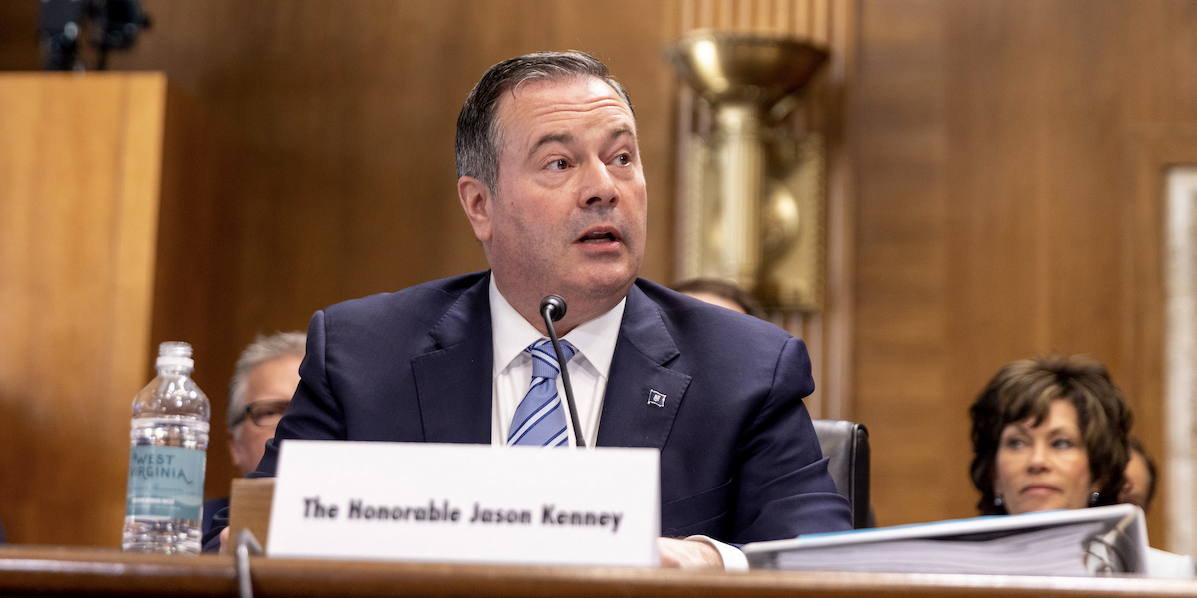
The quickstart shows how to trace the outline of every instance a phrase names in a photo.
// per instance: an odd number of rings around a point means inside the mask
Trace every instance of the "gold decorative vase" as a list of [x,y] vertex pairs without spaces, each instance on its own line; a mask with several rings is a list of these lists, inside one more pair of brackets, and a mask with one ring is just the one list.
[[[681,226],[686,257],[680,277],[718,277],[755,293],[770,308],[808,310],[821,306],[821,284],[793,280],[793,272],[775,272],[793,261],[805,235],[821,235],[821,220],[821,150],[811,164],[810,139],[796,140],[787,151],[771,151],[765,137],[777,123],[774,117],[808,83],[827,58],[827,51],[796,38],[695,30],[671,45],[665,52],[684,81],[711,106],[712,126],[709,135],[695,137],[690,148],[690,215]],[[813,195],[810,189],[794,189],[794,182],[809,181],[809,173],[798,172],[805,166],[818,168]],[[801,257],[816,260],[813,275],[821,278],[821,249],[816,242],[814,254]]]

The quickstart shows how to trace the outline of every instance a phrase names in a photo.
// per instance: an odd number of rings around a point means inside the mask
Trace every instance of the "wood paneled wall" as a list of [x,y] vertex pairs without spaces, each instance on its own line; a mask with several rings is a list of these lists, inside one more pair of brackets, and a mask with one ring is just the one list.
[[452,137],[461,101],[485,68],[503,58],[537,49],[583,49],[603,58],[632,91],[639,119],[652,201],[646,275],[669,279],[672,181],[670,123],[672,78],[656,50],[670,30],[670,5],[629,1],[601,8],[585,3],[540,1],[508,2],[262,2],[145,2],[155,20],[155,27],[130,54],[112,57],[114,68],[160,69],[227,120],[250,143],[259,177],[241,213],[241,301],[234,319],[239,342],[251,340],[253,332],[305,327],[310,313],[333,302],[485,267],[485,261],[456,200]]
[[0,70],[35,70],[39,68],[39,41],[38,18],[39,2],[23,1],[21,2],[0,2]]
[[[1129,192],[1133,182],[1123,170],[1127,135],[1148,123],[1164,126],[1197,122],[1197,3],[1160,1],[861,1],[855,101],[849,114],[856,157],[854,414],[872,431],[874,495],[879,521],[888,524],[972,515],[976,495],[965,475],[970,458],[967,408],[987,379],[1010,360],[1046,353],[1089,354],[1106,363],[1138,413],[1135,430],[1158,457],[1162,455],[1159,265],[1144,273],[1141,262],[1159,255],[1161,213],[1143,197]],[[1153,544],[1167,544],[1161,504],[1149,518]]]
[[205,482],[205,497],[225,496],[230,477],[239,474],[228,455],[225,415],[226,391],[240,348],[230,340],[232,327],[229,316],[238,306],[240,283],[238,266],[241,249],[239,206],[246,204],[250,169],[241,139],[194,98],[172,85],[167,88],[167,110],[163,124],[162,160],[157,248],[154,265],[153,306],[150,351],[156,357],[159,343],[176,339],[192,343],[196,368],[192,378],[208,397],[212,407],[211,426]]
[[835,26],[832,22],[836,13],[843,10],[845,3],[831,0],[681,0],[679,22],[681,32],[697,29],[709,29],[755,33],[791,35],[804,38],[818,44],[827,44],[834,35]]

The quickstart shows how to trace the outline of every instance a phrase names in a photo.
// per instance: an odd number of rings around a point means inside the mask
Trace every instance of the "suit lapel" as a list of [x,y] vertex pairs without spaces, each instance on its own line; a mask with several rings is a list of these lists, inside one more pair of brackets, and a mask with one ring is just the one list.
[[436,344],[435,349],[412,359],[411,363],[415,379],[425,442],[487,444],[491,442],[493,346],[489,302],[489,275],[464,292],[428,334]]
[[[618,341],[613,355],[603,407],[597,444],[603,446],[652,447],[663,448],[691,377],[670,369],[665,365],[680,354],[660,315],[658,306],[634,285],[628,295]],[[653,404],[654,392],[661,394]]]

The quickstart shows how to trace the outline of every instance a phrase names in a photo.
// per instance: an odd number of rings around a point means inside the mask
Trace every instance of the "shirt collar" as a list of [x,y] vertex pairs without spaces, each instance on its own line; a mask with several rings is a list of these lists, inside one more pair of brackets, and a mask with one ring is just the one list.
[[[494,358],[493,375],[497,375],[508,367],[530,344],[545,337],[511,306],[498,290],[492,273],[489,285],[489,297],[492,325],[493,352]],[[574,328],[565,337],[592,366],[605,378],[609,371],[626,303],[626,297],[607,312]]]

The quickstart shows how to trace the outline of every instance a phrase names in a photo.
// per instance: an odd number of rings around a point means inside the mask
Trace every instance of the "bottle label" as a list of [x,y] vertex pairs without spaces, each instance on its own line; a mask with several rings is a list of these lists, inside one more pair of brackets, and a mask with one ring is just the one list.
[[151,517],[191,520],[200,520],[206,457],[205,452],[186,448],[140,445],[132,447],[129,469],[126,516]]

